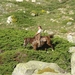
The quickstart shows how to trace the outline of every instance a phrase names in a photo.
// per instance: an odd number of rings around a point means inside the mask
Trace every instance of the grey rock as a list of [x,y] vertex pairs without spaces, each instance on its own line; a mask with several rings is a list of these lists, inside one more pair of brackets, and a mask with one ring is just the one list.
[[70,48],[69,52],[72,53],[71,60],[71,74],[74,75],[75,75],[75,47],[70,47],[69,50]]
[[[66,72],[55,63],[49,63],[38,61],[30,61],[26,63],[19,63],[16,67],[12,73],[12,75],[70,75],[70,73],[64,73]],[[54,70],[55,72],[56,73],[52,72],[45,72],[41,74],[36,73],[39,72],[37,71],[41,69],[41,70],[45,68],[50,68]]]

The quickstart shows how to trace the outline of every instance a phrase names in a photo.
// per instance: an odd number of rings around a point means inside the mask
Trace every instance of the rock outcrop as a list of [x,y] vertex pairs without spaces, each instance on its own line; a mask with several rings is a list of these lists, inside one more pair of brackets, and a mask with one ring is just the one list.
[[26,63],[19,63],[14,70],[12,74],[13,75],[70,75],[70,73],[65,73],[65,71],[59,67],[56,63],[49,63],[38,61],[30,61]]
[[71,60],[71,74],[74,75],[75,75],[75,47],[70,47],[70,48],[69,52],[72,53]]

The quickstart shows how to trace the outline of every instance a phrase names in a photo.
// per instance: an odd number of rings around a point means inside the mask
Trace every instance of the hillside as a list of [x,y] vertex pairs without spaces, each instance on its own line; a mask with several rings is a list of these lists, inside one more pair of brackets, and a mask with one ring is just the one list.
[[[34,51],[32,48],[31,49],[29,44],[26,48],[23,45],[24,38],[27,37],[32,37],[34,36],[36,31],[37,31],[37,26],[40,25],[41,25],[44,30],[45,31],[54,32],[56,36],[57,35],[64,37],[66,37],[67,32],[70,32],[68,31],[75,33],[75,7],[75,0],[37,0],[37,2],[25,1],[25,0],[22,2],[17,2],[14,0],[0,0],[0,75],[11,75],[12,71],[13,71],[16,64],[29,61],[30,60],[38,60],[48,62],[54,62],[56,63],[66,71],[70,72],[70,53],[68,53],[69,47],[75,45],[73,44],[68,42],[66,39],[58,37],[58,36],[52,39],[55,49],[56,50],[52,52],[50,47],[48,50],[48,52],[46,52],[45,50],[41,50]],[[7,20],[10,15],[12,17],[12,21],[10,22],[7,21]],[[43,33],[43,35],[47,35],[47,33]]]
[[[70,30],[70,31],[74,31],[75,25],[74,19],[75,19],[74,13],[75,11],[74,9],[75,5],[74,6],[75,1],[73,0],[60,0],[62,1],[60,4],[59,0],[58,1],[54,0],[46,0],[40,1],[42,0],[37,0],[37,2],[33,3],[31,1],[27,2],[26,1],[22,2],[17,2],[13,0],[9,1],[10,0],[6,1],[6,0],[4,1],[0,1],[0,15],[1,13],[0,18],[0,28],[19,28],[24,29],[24,28],[32,26],[32,30],[34,28],[35,31],[37,29],[35,28],[39,25],[41,25],[44,29],[48,29],[53,31],[57,33],[60,32],[66,32]],[[15,17],[13,18],[17,20],[15,22],[11,24],[7,24],[7,22],[6,22],[8,17],[11,16],[13,15]],[[32,14],[35,14],[35,16],[32,16]]]

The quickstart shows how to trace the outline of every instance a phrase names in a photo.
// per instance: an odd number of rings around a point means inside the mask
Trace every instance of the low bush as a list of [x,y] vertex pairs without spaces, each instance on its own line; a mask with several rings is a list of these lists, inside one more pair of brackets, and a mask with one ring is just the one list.
[[33,37],[34,33],[33,31],[31,36],[31,31],[19,30],[12,29],[8,29],[2,30],[4,29],[0,30],[0,39],[1,37],[0,42],[0,50],[2,50],[2,53],[0,55],[0,73],[3,75],[5,74],[10,75],[12,72],[16,64],[17,65],[19,63],[26,62],[32,60],[37,60],[47,62],[51,63],[49,62],[52,62],[57,63],[59,66],[68,71],[70,71],[70,53],[68,51],[70,46],[71,47],[73,44],[70,43],[66,40],[62,38],[56,37],[55,36],[52,40],[52,44],[53,44],[55,49],[54,50],[53,52],[50,47],[49,49],[48,47],[47,52],[44,50],[38,50],[36,51],[30,48],[29,47],[29,46],[25,48],[23,46],[23,42],[25,37]]

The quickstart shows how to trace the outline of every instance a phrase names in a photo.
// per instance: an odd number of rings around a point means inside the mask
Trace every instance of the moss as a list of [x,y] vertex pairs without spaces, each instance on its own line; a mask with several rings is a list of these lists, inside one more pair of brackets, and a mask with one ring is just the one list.
[[38,74],[41,74],[45,72],[52,72],[57,73],[55,70],[48,67],[41,70],[38,70]]

